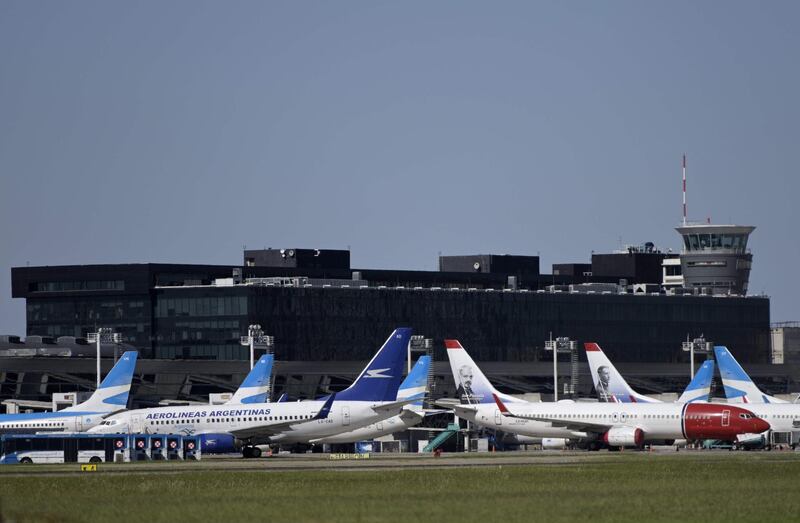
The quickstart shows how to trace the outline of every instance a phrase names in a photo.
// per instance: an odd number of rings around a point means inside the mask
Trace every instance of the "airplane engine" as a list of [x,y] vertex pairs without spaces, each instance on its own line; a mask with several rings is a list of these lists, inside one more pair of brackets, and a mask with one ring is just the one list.
[[241,441],[229,434],[203,434],[199,435],[201,449],[203,453],[216,453],[220,454],[225,453],[235,453],[240,451],[242,446]]
[[644,433],[640,428],[626,427],[613,427],[604,434],[602,440],[611,447],[641,447],[644,439]]
[[567,438],[542,438],[542,449],[549,450],[564,450],[567,446]]

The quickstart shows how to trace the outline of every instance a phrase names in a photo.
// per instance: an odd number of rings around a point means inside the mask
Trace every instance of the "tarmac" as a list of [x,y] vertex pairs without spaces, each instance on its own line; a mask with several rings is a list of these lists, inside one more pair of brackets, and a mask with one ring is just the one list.
[[682,450],[678,452],[670,447],[651,451],[596,452],[574,451],[537,451],[445,453],[438,457],[429,454],[395,453],[351,454],[283,454],[247,460],[237,456],[204,456],[200,461],[147,461],[131,463],[99,463],[96,471],[83,471],[79,463],[59,464],[21,464],[0,466],[0,478],[27,476],[53,476],[91,474],[176,474],[194,472],[241,472],[245,471],[271,473],[295,471],[332,471],[413,470],[436,468],[524,466],[562,466],[589,465],[632,460],[644,460],[656,458],[687,459],[697,462],[720,461],[731,459],[749,459],[756,456],[773,461],[800,461],[800,452],[784,451],[760,452],[733,452],[722,450]]

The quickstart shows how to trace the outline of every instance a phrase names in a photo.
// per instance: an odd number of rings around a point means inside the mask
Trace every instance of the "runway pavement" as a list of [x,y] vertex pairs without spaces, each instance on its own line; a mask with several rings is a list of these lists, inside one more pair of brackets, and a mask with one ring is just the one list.
[[634,451],[614,452],[544,451],[481,453],[447,453],[437,457],[427,454],[394,454],[390,453],[363,455],[345,454],[283,454],[266,458],[248,459],[232,456],[205,456],[201,461],[155,461],[117,464],[111,463],[99,463],[96,472],[82,472],[80,464],[38,465],[0,465],[0,477],[39,475],[109,474],[174,474],[203,471],[238,471],[269,472],[314,470],[333,470],[350,471],[383,469],[390,470],[463,467],[532,466],[566,466],[598,464],[631,460],[635,461],[653,459],[677,459],[701,462],[735,459],[766,459],[770,461],[800,461],[800,452],[731,452],[725,451],[660,449],[652,452]]

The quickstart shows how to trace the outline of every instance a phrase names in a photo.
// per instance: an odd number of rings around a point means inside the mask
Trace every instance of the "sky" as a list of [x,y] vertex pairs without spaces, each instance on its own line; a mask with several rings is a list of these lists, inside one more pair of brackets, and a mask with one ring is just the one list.
[[0,333],[25,334],[24,299],[11,299],[10,267],[70,264],[162,262],[242,264],[242,248],[350,248],[353,268],[436,270],[438,255],[489,253],[539,255],[544,274],[554,263],[589,262],[592,254],[650,241],[665,250],[680,250],[681,156],[687,153],[689,219],[755,225],[750,293],[771,295],[771,321],[800,320],[800,233],[798,157],[800,140],[800,2],[684,1],[362,2],[0,1]]

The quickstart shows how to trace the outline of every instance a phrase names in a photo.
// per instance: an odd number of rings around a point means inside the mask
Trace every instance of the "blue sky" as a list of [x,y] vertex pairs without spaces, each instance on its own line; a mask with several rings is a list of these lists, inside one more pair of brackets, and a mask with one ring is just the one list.
[[438,254],[497,253],[540,254],[544,272],[557,262],[588,262],[591,254],[651,240],[663,248],[679,249],[681,154],[689,155],[689,218],[754,225],[751,292],[772,295],[772,321],[799,320],[800,281],[795,274],[800,254],[797,157],[800,140],[800,35],[796,29],[800,5],[795,2],[205,2],[4,2],[0,3],[0,217],[0,332],[24,334],[24,301],[10,298],[11,266],[133,262],[241,263],[242,247],[352,248],[353,267],[435,269]]

